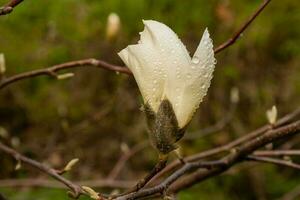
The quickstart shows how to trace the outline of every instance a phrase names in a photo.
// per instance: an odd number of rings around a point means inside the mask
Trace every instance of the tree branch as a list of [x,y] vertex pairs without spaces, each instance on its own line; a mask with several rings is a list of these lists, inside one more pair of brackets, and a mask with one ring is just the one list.
[[220,52],[234,44],[240,37],[242,34],[249,26],[257,17],[265,8],[271,1],[272,0],[264,0],[260,7],[255,11],[252,15],[242,26],[232,37],[220,45],[214,50],[215,54],[219,53]]
[[12,76],[12,77],[2,79],[0,83],[0,89],[1,89],[8,85],[18,81],[21,80],[38,76],[43,75],[51,76],[57,78],[57,76],[56,72],[63,70],[85,66],[86,67],[96,67],[117,72],[128,74],[132,74],[128,68],[120,66],[110,64],[104,61],[91,58],[92,59],[88,59],[73,61],[52,66],[44,69],[40,69],[27,72]]
[[9,2],[2,7],[0,7],[0,16],[3,15],[4,15],[8,14],[12,12],[14,8],[15,7],[21,3],[22,2],[24,1],[22,0],[10,0]]
[[227,167],[223,168],[215,168],[211,170],[203,171],[197,171],[183,178],[174,184],[171,189],[173,192],[177,192],[181,190],[204,180],[210,177],[215,176],[225,171],[231,167],[235,164],[244,160],[250,154],[255,150],[266,145],[266,144],[294,135],[300,131],[300,120],[299,120],[291,124],[275,129],[270,130],[264,134],[248,141],[236,148],[234,152],[230,154],[223,158],[227,161]]
[[[227,152],[229,151],[236,146],[241,144],[251,139],[259,136],[266,132],[272,128],[270,125],[265,125],[260,128],[245,135],[229,143],[222,146],[211,149],[189,156],[185,158],[185,161],[190,162],[209,157],[217,155],[221,153]],[[294,112],[288,114],[280,119],[274,124],[274,128],[279,127],[290,122],[300,116],[300,107],[293,111]],[[157,175],[153,180],[153,181],[167,173],[175,169],[181,165],[180,161],[175,161],[165,167],[166,168],[159,173]]]
[[[27,178],[25,179],[4,179],[0,180],[0,187],[38,187],[53,188],[57,188],[61,189],[65,188],[65,186],[56,181],[52,180],[37,178]],[[102,180],[94,180],[78,181],[74,181],[75,184],[80,185],[87,185],[90,187],[101,188],[99,187],[118,188],[129,188],[136,183],[134,181],[114,180],[108,179],[104,179]]]
[[[212,176],[217,175],[227,170],[231,167],[240,162],[248,159],[248,155],[257,149],[262,147],[269,143],[279,140],[286,137],[294,135],[300,131],[300,120],[295,122],[278,128],[272,129],[268,131],[264,134],[255,138],[252,138],[247,141],[239,146],[232,149],[230,153],[219,160],[213,161],[201,161],[189,162],[185,164],[174,172],[158,185],[148,188],[123,196],[117,198],[117,200],[121,200],[136,199],[144,197],[158,193],[165,194],[171,185],[170,191],[175,193],[181,190],[191,186]],[[180,179],[184,175],[196,169],[202,169],[195,172]],[[204,167],[208,170],[203,170]]]
[[44,164],[41,163],[27,157],[19,153],[13,149],[0,142],[0,150],[1,150],[7,154],[11,155],[13,157],[18,161],[20,161],[41,171],[44,173],[45,173],[52,177],[58,181],[62,183],[70,189],[71,189],[72,193],[71,192],[72,196],[76,198],[82,194],[86,194],[85,193],[79,185],[73,183],[57,173],[56,170],[53,169]]
[[282,166],[289,167],[300,170],[300,165],[292,162],[293,161],[281,160],[283,159],[278,159],[267,157],[263,157],[251,155],[249,155],[248,157],[247,155],[247,160],[261,162],[269,163],[278,165]]
[[269,156],[267,157],[274,156],[300,156],[300,150],[261,150],[259,151],[255,151],[253,155],[258,156]]

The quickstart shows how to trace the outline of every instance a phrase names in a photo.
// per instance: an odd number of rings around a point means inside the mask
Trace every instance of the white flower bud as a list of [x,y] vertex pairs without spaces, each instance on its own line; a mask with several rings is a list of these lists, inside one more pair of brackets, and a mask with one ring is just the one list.
[[166,154],[177,148],[175,144],[183,135],[186,127],[191,120],[193,116],[207,92],[212,78],[216,62],[214,55],[213,45],[207,28],[204,32],[201,40],[192,58],[186,48],[175,33],[166,25],[156,21],[150,20],[143,21],[145,26],[144,31],[140,33],[141,37],[137,45],[130,45],[118,54],[132,72],[138,85],[144,100],[148,126],[151,133],[150,137],[154,146],[158,149],[160,153]]
[[97,192],[96,192],[91,188],[86,186],[82,186],[82,189],[91,197],[89,198],[95,199],[99,199],[99,196]]
[[0,137],[4,138],[8,138],[9,136],[9,135],[8,131],[4,128],[0,126]]
[[153,111],[157,112],[162,101],[167,99],[171,103],[179,124],[181,128],[188,124],[203,98],[206,94],[210,84],[216,61],[215,61],[212,41],[207,29],[204,32],[199,45],[193,57],[191,58],[186,48],[173,31],[165,25],[159,22],[151,20],[144,21],[145,27],[144,31],[140,33],[141,38],[137,45],[130,45],[119,53],[120,57],[133,73],[143,97],[145,105],[148,103]]
[[70,78],[74,76],[74,73],[66,73],[58,75],[57,74],[57,79],[60,80],[62,80]]
[[115,38],[118,34],[121,28],[121,22],[119,16],[115,13],[110,13],[107,19],[106,31],[106,35],[107,39],[109,39],[110,40]]
[[18,160],[16,165],[15,168],[16,171],[21,169],[22,165],[20,160]]
[[6,70],[6,67],[4,54],[0,53],[0,75],[4,74]]
[[122,152],[126,154],[130,152],[130,150],[129,146],[125,143],[121,143],[120,148]]
[[63,170],[65,172],[70,171],[73,167],[79,160],[78,158],[75,158],[73,159],[67,163],[67,164]]
[[272,125],[274,125],[276,123],[277,117],[277,107],[274,105],[271,109],[266,111],[266,115],[269,123]]
[[239,102],[239,89],[235,87],[234,86],[231,90],[230,95],[230,99],[232,103],[236,103],[235,104]]
[[20,145],[20,139],[17,137],[12,137],[11,141],[11,145],[15,148],[19,147]]

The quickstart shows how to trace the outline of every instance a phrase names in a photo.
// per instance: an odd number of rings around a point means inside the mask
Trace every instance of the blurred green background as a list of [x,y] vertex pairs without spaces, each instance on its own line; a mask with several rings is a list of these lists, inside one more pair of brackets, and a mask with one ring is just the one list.
[[[9,15],[0,17],[0,53],[5,53],[7,70],[6,76],[41,68],[69,61],[93,57],[117,64],[124,65],[116,53],[128,45],[136,42],[139,38],[139,33],[143,28],[142,19],[154,19],[169,25],[181,38],[190,52],[194,52],[206,27],[210,30],[215,45],[220,44],[230,37],[246,20],[260,4],[261,0],[123,0],[38,0],[32,1],[26,0]],[[65,80],[58,80],[48,77],[41,77],[20,81],[0,91],[0,128],[8,132],[18,150],[31,157],[57,168],[63,167],[72,158],[79,158],[80,162],[67,176],[73,180],[92,180],[105,178],[122,153],[122,146],[130,147],[148,140],[143,113],[139,110],[141,99],[134,79],[128,76],[94,68],[78,68],[73,70],[75,77]],[[230,109],[230,92],[233,87],[239,88],[240,100],[229,124],[221,130],[200,138],[181,142],[184,154],[188,155],[223,144],[266,123],[265,111],[276,104],[281,116],[299,106],[300,98],[300,25],[299,1],[291,0],[279,1],[274,0],[247,30],[235,45],[216,56],[218,62],[209,92],[189,127],[189,132],[195,132],[211,126],[223,119]],[[299,185],[300,174],[293,170],[270,165],[248,164],[240,165],[220,176],[206,181],[180,193],[178,197],[183,200],[202,199],[233,200],[246,199],[280,199],[283,195]],[[156,152],[148,146],[132,158],[125,166],[118,178],[122,180],[136,180],[152,168],[156,160]],[[66,191],[57,189],[21,188],[0,188],[0,192],[12,200],[30,200],[67,199]],[[47,177],[26,166],[17,171],[13,170],[17,162],[0,152],[0,179]],[[121,30],[114,40],[107,40],[106,35],[106,20],[111,11],[117,13],[121,20]],[[100,188],[99,191],[111,192],[106,188]],[[1,6],[8,0],[0,0]]]

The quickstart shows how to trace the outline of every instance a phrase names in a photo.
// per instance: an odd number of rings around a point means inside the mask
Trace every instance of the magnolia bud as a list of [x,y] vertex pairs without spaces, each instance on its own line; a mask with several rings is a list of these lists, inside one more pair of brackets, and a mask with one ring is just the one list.
[[22,165],[21,166],[21,161],[19,159],[15,167],[15,169],[16,171],[21,169]]
[[17,137],[12,137],[11,141],[11,145],[15,148],[19,147],[20,145],[20,139]]
[[4,138],[8,138],[9,136],[9,134],[6,129],[0,126],[0,137]]
[[0,75],[4,74],[6,70],[5,59],[4,54],[0,53]]
[[118,34],[120,30],[121,26],[121,24],[119,16],[115,13],[110,13],[107,19],[106,34],[107,39],[111,40],[115,38]]
[[68,163],[65,167],[63,171],[66,171],[64,172],[70,171],[73,167],[79,160],[80,159],[77,158],[73,159],[70,161]]
[[89,198],[95,199],[99,199],[99,196],[97,192],[96,192],[91,188],[86,186],[82,186],[82,189],[91,197]]
[[271,125],[274,125],[276,123],[277,117],[277,109],[275,105],[271,108],[272,109],[266,111],[266,115],[268,120]]
[[[127,66],[132,72],[136,80],[142,95],[144,102],[145,112],[150,135],[151,142],[160,154],[167,154],[179,147],[175,144],[183,137],[186,128],[207,92],[212,78],[216,62],[214,56],[213,43],[207,28],[204,32],[201,40],[193,56],[190,56],[185,46],[174,32],[169,27],[162,23],[152,20],[144,20],[145,29],[140,33],[140,40],[137,44],[128,46],[118,54]],[[236,96],[234,101],[237,101]]]
[[235,87],[233,87],[230,92],[230,99],[232,103],[238,103],[239,101],[239,89]]
[[74,76],[74,73],[67,73],[63,74],[57,75],[57,79],[60,80],[66,79],[70,78]]

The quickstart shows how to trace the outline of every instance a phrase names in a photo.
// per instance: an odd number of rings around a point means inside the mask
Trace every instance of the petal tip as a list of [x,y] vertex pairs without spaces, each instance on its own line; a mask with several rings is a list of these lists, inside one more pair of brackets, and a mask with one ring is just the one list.
[[204,38],[210,38],[210,34],[208,28],[206,27],[204,31],[204,34],[202,34],[206,37]]

